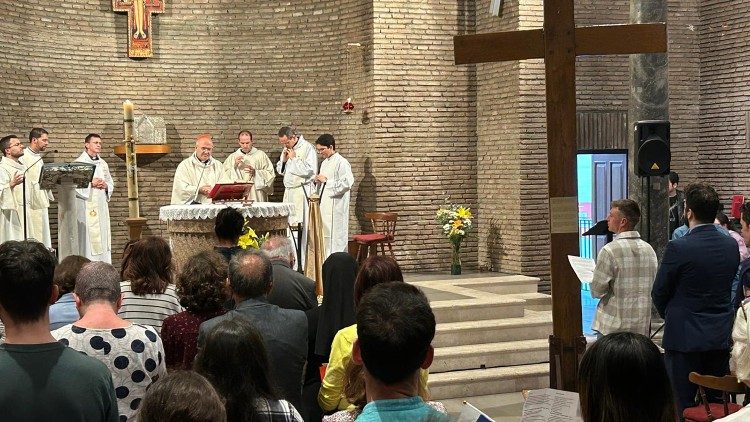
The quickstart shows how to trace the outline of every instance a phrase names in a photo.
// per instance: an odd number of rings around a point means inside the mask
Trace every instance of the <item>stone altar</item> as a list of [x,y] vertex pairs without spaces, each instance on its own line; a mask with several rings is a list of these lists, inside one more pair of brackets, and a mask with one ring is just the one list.
[[282,235],[286,236],[288,225],[288,216],[294,213],[294,205],[290,203],[259,202],[244,206],[238,203],[222,204],[182,205],[172,205],[161,207],[159,217],[161,221],[166,221],[169,239],[173,252],[173,257],[176,267],[180,268],[190,257],[201,251],[212,249],[216,242],[214,231],[214,221],[216,216],[221,209],[231,206],[238,209],[249,222],[250,227],[260,236],[266,233]]

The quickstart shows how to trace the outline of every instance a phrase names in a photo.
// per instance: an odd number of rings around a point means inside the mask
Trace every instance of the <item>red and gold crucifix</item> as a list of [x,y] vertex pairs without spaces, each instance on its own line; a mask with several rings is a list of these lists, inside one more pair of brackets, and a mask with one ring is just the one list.
[[118,12],[127,12],[128,18],[128,56],[132,58],[144,58],[153,56],[151,16],[154,13],[163,13],[165,9],[165,0],[112,0],[113,11]]
[[567,255],[578,255],[578,241],[576,175],[576,107],[575,64],[576,56],[621,54],[662,53],[667,52],[667,32],[665,23],[651,23],[586,27],[576,27],[574,21],[574,0],[546,0],[544,4],[544,28],[531,30],[458,36],[454,38],[454,55],[456,64],[469,64],[541,58],[545,60],[547,129],[547,148],[549,184],[551,271],[553,334],[550,338],[550,386],[575,392],[578,364],[586,345],[582,332],[580,293],[580,284],[568,262]]

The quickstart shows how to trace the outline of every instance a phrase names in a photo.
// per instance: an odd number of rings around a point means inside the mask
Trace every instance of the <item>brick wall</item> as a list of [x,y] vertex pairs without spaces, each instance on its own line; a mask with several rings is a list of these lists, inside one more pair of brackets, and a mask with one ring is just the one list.
[[[447,270],[449,247],[434,223],[434,210],[446,200],[469,205],[477,214],[477,230],[464,247],[465,265],[539,276],[548,281],[548,229],[544,69],[542,60],[454,66],[452,37],[457,34],[534,28],[542,25],[542,0],[503,2],[500,18],[488,15],[489,0],[434,1],[420,0],[317,0],[301,3],[222,0],[200,3],[187,0],[171,0],[165,13],[154,18],[156,57],[138,62],[126,57],[126,16],[112,13],[108,2],[38,0],[0,4],[0,73],[0,132],[26,135],[33,125],[50,129],[55,161],[71,160],[78,155],[86,132],[101,132],[106,146],[104,156],[113,169],[118,186],[111,204],[115,257],[125,241],[127,207],[123,161],[113,155],[112,148],[121,137],[121,101],[131,98],[137,111],[166,118],[172,154],[140,160],[141,212],[149,221],[146,234],[165,234],[165,226],[158,221],[158,208],[169,201],[173,168],[191,152],[195,134],[211,131],[216,140],[216,156],[223,159],[235,146],[236,133],[244,127],[253,131],[258,146],[276,160],[280,150],[276,135],[279,127],[294,121],[311,142],[324,131],[336,135],[340,152],[351,161],[356,181],[352,194],[351,233],[368,228],[363,213],[375,210],[399,211],[397,256],[407,270]],[[669,0],[669,73],[673,166],[686,180],[701,179],[717,184],[724,198],[747,185],[742,151],[748,147],[745,130],[746,102],[750,87],[744,30],[750,22],[749,6],[725,0]],[[578,110],[619,112],[628,108],[628,57],[580,57],[576,67]],[[627,23],[628,2],[576,1],[577,25]],[[351,95],[356,110],[348,116],[340,112],[341,103]],[[280,200],[282,188],[278,183],[274,200]]]
[[[109,4],[78,0],[41,2],[0,4],[0,38],[9,42],[0,51],[4,82],[0,88],[0,131],[26,133],[33,126],[45,126],[51,133],[52,147],[60,151],[48,160],[71,160],[80,153],[83,139],[88,132],[101,132],[106,146],[103,156],[111,165],[117,185],[111,204],[115,257],[125,242],[127,207],[123,161],[114,156],[112,148],[121,137],[121,102],[128,97],[135,102],[136,112],[165,117],[172,154],[140,160],[141,212],[149,221],[145,234],[165,234],[165,225],[158,221],[158,207],[169,202],[173,169],[192,151],[195,134],[210,131],[216,140],[215,155],[222,160],[235,146],[236,133],[244,127],[254,132],[256,144],[276,161],[280,150],[276,135],[279,127],[293,121],[311,142],[325,131],[337,136],[339,151],[351,161],[356,179],[352,204],[352,233],[358,232],[366,211],[391,210],[401,213],[397,257],[410,270],[448,269],[448,242],[440,237],[433,213],[445,198],[474,207],[476,203],[476,166],[473,73],[452,65],[452,36],[473,24],[473,6],[467,2],[368,2],[359,0],[295,2],[215,1],[198,3],[186,0],[169,1],[167,12],[154,18],[155,57],[137,62],[126,57],[126,16],[112,13]],[[465,246],[465,264],[476,266],[476,240],[469,240]],[[340,112],[341,102],[351,95],[356,111],[348,116]],[[274,200],[280,200],[282,188],[278,182]],[[30,21],[38,31],[28,30]]]
[[750,48],[747,29],[750,25],[750,4],[746,2],[707,0],[701,2],[700,15],[700,108],[700,147],[697,156],[699,164],[698,172],[700,179],[714,185],[725,203],[729,204],[729,195],[736,193],[750,194],[750,180],[747,169],[750,164],[748,157],[748,135],[746,125],[746,114],[750,109]]
[[[195,2],[186,0],[169,1],[166,13],[154,17],[155,57],[137,62],[126,57],[126,15],[114,14],[108,2],[42,0],[33,2],[3,2],[0,6],[0,61],[3,75],[0,90],[0,132],[28,133],[30,126],[44,126],[50,131],[51,147],[60,151],[48,160],[68,161],[79,155],[87,132],[101,132],[105,145],[103,157],[110,163],[117,186],[110,205],[114,234],[114,256],[118,256],[127,235],[123,221],[127,214],[124,162],[113,154],[113,145],[122,138],[122,101],[128,97],[136,104],[136,112],[165,117],[172,153],[157,159],[140,160],[141,213],[148,219],[146,234],[165,234],[165,225],[158,221],[158,207],[169,202],[173,171],[181,160],[192,152],[194,137],[203,131],[214,134],[216,157],[222,159],[236,147],[236,133],[244,127],[254,132],[256,144],[276,160],[281,149],[276,134],[280,126],[294,121],[310,141],[326,131],[336,134],[342,155],[350,157],[356,168],[362,168],[361,152],[367,139],[360,135],[361,113],[343,116],[339,109],[346,96],[353,96],[359,111],[366,104],[368,68],[368,39],[371,28],[371,7],[364,1],[317,1],[304,3],[240,1]],[[365,48],[352,50],[349,78],[345,78],[348,42],[362,42]],[[363,177],[359,172],[355,196]],[[280,187],[274,200],[280,200]]]

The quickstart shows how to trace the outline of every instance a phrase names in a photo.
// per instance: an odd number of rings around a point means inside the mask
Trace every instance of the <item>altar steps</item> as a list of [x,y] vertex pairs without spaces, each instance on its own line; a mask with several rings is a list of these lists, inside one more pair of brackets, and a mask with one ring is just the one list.
[[518,392],[524,389],[543,388],[549,384],[549,365],[548,338],[552,331],[551,296],[537,292],[538,278],[488,273],[453,277],[445,275],[407,275],[407,281],[421,288],[428,296],[437,319],[436,335],[434,340],[435,358],[430,368],[429,387],[433,400],[459,399],[471,401],[472,397]]

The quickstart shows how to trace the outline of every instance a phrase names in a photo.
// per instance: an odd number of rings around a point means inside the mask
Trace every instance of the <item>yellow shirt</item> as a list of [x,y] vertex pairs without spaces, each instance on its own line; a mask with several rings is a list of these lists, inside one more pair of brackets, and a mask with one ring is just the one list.
[[[343,386],[345,374],[345,367],[352,355],[352,346],[357,337],[357,325],[354,324],[338,331],[333,340],[329,359],[325,375],[322,381],[320,390],[318,396],[318,402],[323,411],[342,410],[346,410],[353,406],[343,396]],[[426,390],[428,374],[427,370],[422,369],[420,372],[420,384]]]

